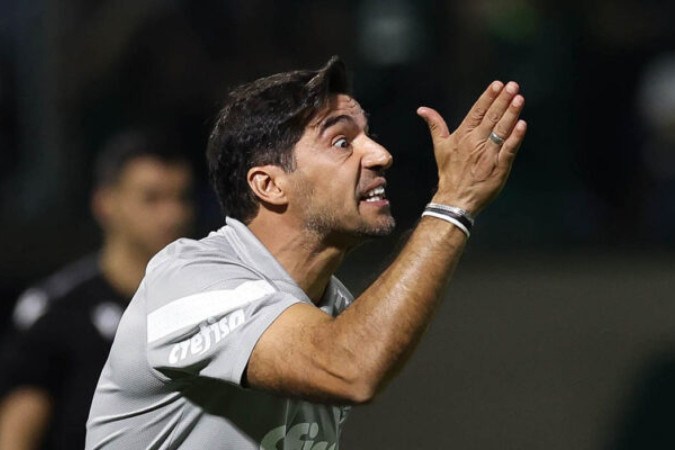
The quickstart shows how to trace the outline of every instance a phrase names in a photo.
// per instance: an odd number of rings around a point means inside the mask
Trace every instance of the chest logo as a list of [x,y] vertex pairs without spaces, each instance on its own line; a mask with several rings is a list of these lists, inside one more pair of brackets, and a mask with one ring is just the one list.
[[[260,450],[278,450],[282,449],[297,450],[336,450],[337,444],[324,441],[315,442],[319,432],[319,425],[316,423],[299,423],[294,425],[289,429],[284,425],[278,427],[271,430],[263,439],[261,443]],[[278,444],[282,444],[281,448]]]

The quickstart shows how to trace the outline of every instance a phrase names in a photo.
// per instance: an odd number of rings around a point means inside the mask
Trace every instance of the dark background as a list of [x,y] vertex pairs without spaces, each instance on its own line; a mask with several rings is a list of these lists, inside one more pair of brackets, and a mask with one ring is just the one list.
[[519,81],[527,102],[524,116],[530,127],[509,184],[496,203],[480,217],[466,255],[436,320],[409,366],[374,405],[356,409],[344,433],[347,449],[486,448],[542,449],[675,448],[668,425],[675,406],[675,232],[675,2],[662,0],[477,1],[387,0],[312,1],[144,0],[125,2],[78,0],[1,0],[0,11],[0,329],[22,289],[69,261],[96,248],[101,238],[88,210],[91,164],[97,148],[110,133],[129,124],[163,125],[178,133],[199,174],[196,198],[200,212],[194,235],[199,236],[223,223],[205,177],[204,149],[211,122],[227,89],[273,71],[320,67],[332,54],[340,54],[353,74],[356,96],[371,115],[371,128],[396,158],[387,187],[399,225],[396,236],[357,249],[341,273],[357,293],[380,271],[405,230],[413,226],[433,190],[436,176],[427,129],[413,111],[422,104],[438,108],[454,126],[488,83],[495,79]]

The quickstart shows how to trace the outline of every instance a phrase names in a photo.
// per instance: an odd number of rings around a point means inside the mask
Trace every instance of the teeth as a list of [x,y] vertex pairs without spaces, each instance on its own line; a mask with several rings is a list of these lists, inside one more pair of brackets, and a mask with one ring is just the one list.
[[366,197],[384,196],[385,191],[384,187],[380,186],[366,193]]
[[380,201],[385,199],[385,188],[382,186],[375,188],[367,192],[364,197],[366,202],[375,202]]

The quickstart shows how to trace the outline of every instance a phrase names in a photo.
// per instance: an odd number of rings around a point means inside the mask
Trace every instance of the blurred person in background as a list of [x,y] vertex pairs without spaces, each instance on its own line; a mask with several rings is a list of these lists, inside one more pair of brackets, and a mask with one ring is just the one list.
[[97,254],[86,257],[61,270],[25,292],[17,302],[12,319],[11,330],[5,338],[0,356],[0,450],[57,449],[75,449],[84,447],[85,424],[95,386],[108,354],[121,316],[142,278],[149,259],[167,244],[188,233],[193,214],[191,201],[192,171],[189,164],[176,147],[176,142],[155,131],[128,130],[114,136],[104,147],[97,160],[94,187],[91,198],[91,210],[103,233],[103,246]]

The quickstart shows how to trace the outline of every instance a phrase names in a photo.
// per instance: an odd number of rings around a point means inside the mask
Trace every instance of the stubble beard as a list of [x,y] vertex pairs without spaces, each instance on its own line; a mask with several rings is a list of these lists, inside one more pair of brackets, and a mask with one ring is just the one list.
[[335,239],[342,241],[346,241],[348,246],[354,246],[368,239],[389,236],[395,228],[395,220],[391,214],[383,214],[377,218],[376,223],[369,223],[364,220],[360,220],[356,227],[344,227],[343,218],[331,205],[318,202],[315,193],[315,187],[305,183],[304,186],[297,186],[300,193],[299,199],[302,205],[302,213],[305,230],[315,239],[319,241],[331,241]]
[[305,222],[306,229],[312,234],[320,238],[328,238],[332,236],[342,236],[356,240],[358,242],[369,239],[383,237],[390,235],[393,231],[395,227],[395,220],[391,214],[383,214],[377,218],[376,223],[369,223],[364,220],[359,221],[356,227],[345,227],[342,223],[342,217],[333,209],[329,205],[321,204],[317,204],[312,200],[316,197],[310,196],[306,197],[304,212]]

